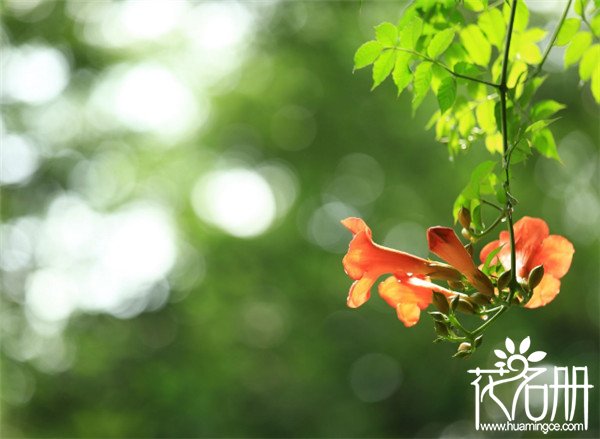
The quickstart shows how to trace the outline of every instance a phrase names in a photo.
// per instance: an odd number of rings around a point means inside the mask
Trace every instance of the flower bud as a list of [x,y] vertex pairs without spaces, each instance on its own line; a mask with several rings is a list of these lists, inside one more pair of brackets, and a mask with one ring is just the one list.
[[462,312],[466,314],[474,314],[474,307],[472,303],[466,300],[461,298],[458,302],[457,309]]
[[435,320],[434,325],[435,331],[438,336],[443,337],[444,337],[449,335],[449,333],[447,325],[441,322]]
[[434,312],[429,312],[429,315],[436,321],[445,322],[447,318],[447,316],[441,312],[433,311]]
[[481,345],[482,341],[483,335],[479,335],[479,336],[475,338],[474,343],[475,347],[479,347]]
[[463,228],[461,232],[462,236],[466,239],[470,240],[471,239],[471,235],[470,231],[466,228]]
[[459,302],[460,298],[457,294],[457,296],[454,296],[451,301],[450,304],[452,311],[454,311],[457,309]]
[[440,312],[444,314],[448,314],[449,310],[449,304],[447,298],[442,294],[437,292],[433,292],[433,302]]
[[462,290],[464,289],[464,285],[463,283],[458,281],[448,280],[448,286],[453,290]]
[[504,290],[509,284],[512,277],[512,275],[511,270],[507,270],[498,278],[497,283],[498,290]]
[[490,297],[480,293],[476,293],[468,297],[474,303],[478,305],[485,306],[489,304],[490,302]]
[[543,265],[538,265],[530,272],[528,280],[528,285],[529,289],[533,291],[534,288],[538,286],[542,279],[544,275],[544,269]]
[[465,357],[471,354],[472,350],[470,349],[472,348],[471,344],[467,342],[462,342],[458,347],[458,349],[454,356],[455,357]]
[[464,246],[467,251],[472,258],[473,256],[473,247],[472,243],[469,243]]
[[470,210],[462,206],[458,213],[458,220],[461,225],[466,229],[470,228],[471,218]]

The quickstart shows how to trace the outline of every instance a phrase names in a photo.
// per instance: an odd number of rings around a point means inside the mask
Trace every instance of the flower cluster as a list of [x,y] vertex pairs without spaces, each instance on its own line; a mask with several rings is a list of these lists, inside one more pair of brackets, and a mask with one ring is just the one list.
[[[508,300],[530,308],[546,305],[556,297],[560,288],[560,278],[566,274],[571,264],[574,247],[565,237],[550,234],[546,223],[541,219],[524,217],[514,225],[516,263],[517,271],[516,276],[509,276],[517,281],[517,296],[502,292],[507,289],[506,274],[510,274],[511,260],[511,250],[508,232],[501,232],[499,239],[488,244],[480,252],[481,265],[477,267],[471,255],[451,228],[438,226],[429,228],[427,234],[429,250],[445,262],[438,262],[379,245],[373,241],[371,230],[361,218],[347,218],[341,222],[353,235],[348,251],[343,260],[344,271],[355,281],[350,288],[347,301],[348,306],[354,308],[361,306],[370,298],[371,289],[382,275],[391,275],[379,284],[378,289],[380,295],[397,313],[399,319],[408,327],[415,325],[419,320],[421,312],[434,302],[443,313],[444,319],[449,312],[448,302],[452,303],[452,309],[479,314],[486,318],[484,305],[502,306]],[[436,284],[432,280],[447,281],[449,288]]]

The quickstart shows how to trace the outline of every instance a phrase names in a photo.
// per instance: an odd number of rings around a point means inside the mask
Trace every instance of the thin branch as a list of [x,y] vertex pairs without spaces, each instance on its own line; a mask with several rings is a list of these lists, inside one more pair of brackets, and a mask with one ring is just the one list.
[[[515,239],[512,212],[512,197],[510,193],[510,160],[508,139],[507,116],[507,94],[508,90],[507,85],[508,67],[510,48],[518,0],[512,0],[511,10],[504,51],[500,88],[499,88],[501,104],[501,114],[503,145],[503,167],[505,171],[505,177],[504,188],[507,200],[506,203],[506,209],[507,227],[510,235],[511,253],[511,279],[509,285],[510,292],[508,299],[509,304],[516,290],[516,258]],[[494,315],[494,318],[504,310],[502,309],[498,314]]]
[[482,203],[492,207],[502,212],[505,210],[501,207],[492,202],[488,201],[484,199],[481,199],[481,201]]
[[471,232],[471,234],[477,238],[480,238],[486,235],[494,229],[506,216],[506,212],[503,210],[502,212],[491,225],[482,231],[480,232]]
[[531,77],[535,77],[540,73],[545,62],[552,48],[563,25],[571,5],[572,0],[568,0],[559,22],[554,31],[552,35],[548,45],[545,50],[541,61],[538,65],[536,69],[533,73]]
[[396,50],[412,54],[420,57],[427,61],[435,64],[439,66],[455,77],[486,85],[495,88],[499,88],[499,84],[483,80],[466,75],[455,72],[446,65],[445,64],[416,51],[397,47],[394,47],[394,50]]
[[500,309],[480,326],[471,332],[472,336],[476,336],[480,334],[494,321],[502,314],[506,311],[507,307],[503,305]]

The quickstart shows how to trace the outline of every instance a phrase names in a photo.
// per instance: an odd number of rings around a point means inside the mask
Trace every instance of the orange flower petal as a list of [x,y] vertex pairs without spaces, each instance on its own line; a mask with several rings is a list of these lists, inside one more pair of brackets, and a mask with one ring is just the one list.
[[429,249],[435,254],[463,273],[474,287],[485,294],[489,295],[493,295],[493,286],[491,282],[475,265],[471,257],[455,233],[453,229],[446,227],[439,227],[433,227],[428,229],[427,234]]
[[524,306],[527,308],[535,308],[547,305],[549,303],[557,296],[560,290],[560,281],[556,278],[550,275],[546,274],[538,286],[534,289],[532,297],[529,302]]
[[356,281],[351,285],[348,296],[347,301],[347,306],[351,308],[356,308],[360,306],[366,302],[370,297],[370,290],[374,283],[376,279],[375,279],[366,276],[361,279]]
[[340,221],[344,226],[355,235],[360,232],[365,231],[370,238],[371,236],[371,231],[365,222],[360,218],[354,217],[350,217]]
[[425,274],[437,270],[431,267],[428,261],[422,258],[403,252],[381,246],[373,242],[370,234],[370,230],[363,221],[356,218],[350,218],[345,221],[349,229],[358,230],[354,237],[350,243],[348,252],[343,259],[343,265],[346,273],[354,280],[359,280],[367,272],[372,273],[374,278],[388,273],[403,276],[407,274]]
[[539,265],[543,264],[545,273],[559,279],[567,273],[571,264],[574,252],[573,244],[564,237],[557,235],[551,235],[543,241],[541,246],[529,262],[528,267],[528,271]]
[[549,236],[549,231],[547,223],[543,220],[539,218],[526,217],[522,218],[514,224],[515,242],[517,265],[517,272],[520,277],[525,277],[525,267],[529,266],[529,261],[538,250],[544,239]]
[[415,325],[419,321],[421,310],[417,305],[410,303],[399,303],[396,308],[397,315],[400,321],[402,321],[405,327],[411,327]]
[[429,288],[431,284],[427,281],[423,284],[417,284],[413,283],[414,279],[420,281],[421,279],[410,277],[409,278],[397,279],[393,276],[388,278],[379,285],[379,294],[390,306],[398,309],[399,304],[412,304],[421,309],[425,309],[432,301],[432,289]]
[[464,274],[474,271],[476,267],[473,261],[461,242],[456,235],[453,229],[446,227],[438,227],[429,228],[427,232],[427,237],[430,251],[444,260]]
[[[500,246],[501,244],[500,240],[496,240],[491,242],[484,246],[480,252],[480,259],[482,263],[486,263],[485,262],[489,254]],[[490,264],[494,265],[498,263],[498,258],[499,257],[495,256]]]

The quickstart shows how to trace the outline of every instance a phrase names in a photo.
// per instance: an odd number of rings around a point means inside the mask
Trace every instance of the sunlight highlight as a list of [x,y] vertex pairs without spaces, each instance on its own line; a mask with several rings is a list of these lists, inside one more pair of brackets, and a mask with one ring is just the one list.
[[198,182],[192,193],[192,204],[197,215],[208,222],[215,225],[231,235],[239,237],[250,237],[259,235],[265,232],[275,219],[276,211],[275,197],[271,188],[267,181],[257,172],[242,168],[233,168],[228,170],[212,172]]

